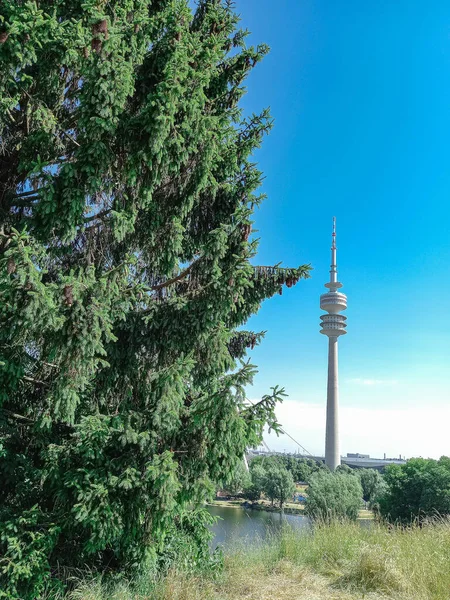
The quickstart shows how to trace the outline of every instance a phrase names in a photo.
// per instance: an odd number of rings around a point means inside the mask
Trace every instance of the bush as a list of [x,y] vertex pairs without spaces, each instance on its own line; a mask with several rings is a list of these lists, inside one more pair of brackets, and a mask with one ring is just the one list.
[[363,493],[359,479],[352,474],[348,474],[340,472],[330,473],[323,471],[319,471],[311,476],[308,492],[308,496],[305,507],[305,513],[313,519],[328,522],[337,518],[346,518],[352,520],[356,520],[361,503]]
[[221,551],[217,549],[214,553],[210,553],[209,542],[214,538],[210,526],[218,520],[210,514],[205,507],[197,509],[188,510],[175,521],[172,525],[167,528],[164,549],[157,558],[156,570],[151,569],[147,564],[146,569],[149,575],[158,576],[166,574],[171,570],[176,568],[186,574],[198,573],[211,571],[220,572],[223,565],[223,559]]
[[20,600],[26,597],[30,597],[41,592],[50,574],[48,556],[53,549],[59,530],[54,524],[44,523],[44,516],[36,506],[31,509],[23,512],[20,519],[9,519],[5,513],[1,515],[0,524],[0,598],[6,598],[10,600]]
[[386,468],[385,475],[386,489],[379,499],[380,512],[386,519],[407,523],[417,518],[422,519],[432,516],[450,514],[450,457],[441,457],[438,461],[430,459],[415,458],[410,460],[404,465],[391,465]]

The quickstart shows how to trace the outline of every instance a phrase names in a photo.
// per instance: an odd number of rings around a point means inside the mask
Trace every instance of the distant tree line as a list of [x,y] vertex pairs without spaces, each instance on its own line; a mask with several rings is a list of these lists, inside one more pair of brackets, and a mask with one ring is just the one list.
[[421,522],[428,519],[444,517],[450,514],[450,457],[442,457],[438,460],[417,458],[411,459],[404,465],[389,465],[383,474],[371,469],[351,469],[345,465],[339,466],[335,473],[317,472],[310,477],[307,494],[306,513],[315,518],[319,518],[327,521],[334,517],[346,517],[354,520],[358,513],[357,506],[362,498],[374,512],[387,521],[395,523],[408,524],[415,520]]
[[259,456],[252,458],[251,465],[262,464],[271,464],[275,463],[283,467],[291,473],[295,482],[303,482],[308,483],[311,475],[317,471],[322,470],[328,471],[328,469],[324,463],[310,458],[299,458],[291,456],[281,455],[275,455],[271,456]]
[[286,456],[258,456],[251,460],[249,473],[245,469],[243,464],[236,470],[228,488],[232,494],[240,494],[251,501],[258,501],[263,496],[282,507],[295,493],[295,482],[301,481],[308,484],[305,513],[313,518],[328,522],[334,518],[356,519],[359,511],[363,504],[387,521],[407,524],[414,520],[422,520],[439,516],[450,515],[450,457],[442,457],[438,460],[417,458],[409,460],[405,465],[389,465],[382,474],[373,469],[354,469],[342,464],[332,474],[323,463],[309,459]]

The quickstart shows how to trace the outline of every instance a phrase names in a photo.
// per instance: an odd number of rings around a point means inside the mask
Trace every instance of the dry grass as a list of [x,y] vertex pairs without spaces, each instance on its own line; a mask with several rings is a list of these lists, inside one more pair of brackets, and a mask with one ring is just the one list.
[[281,537],[269,539],[249,548],[242,543],[226,556],[223,574],[196,577],[173,571],[156,583],[143,577],[135,586],[121,584],[107,590],[96,581],[83,585],[70,595],[70,600],[360,600],[450,600],[450,521],[440,520],[421,528],[416,526],[408,529],[392,528],[375,524],[367,530],[356,524],[340,523],[318,527],[312,532],[300,533],[287,529]]
[[289,600],[295,599],[322,600],[350,600],[354,597],[341,590],[330,588],[328,580],[301,565],[298,565],[287,559],[281,559],[270,568],[264,563],[249,566],[241,561],[233,560],[233,564],[227,564],[225,580],[217,586],[214,600]]

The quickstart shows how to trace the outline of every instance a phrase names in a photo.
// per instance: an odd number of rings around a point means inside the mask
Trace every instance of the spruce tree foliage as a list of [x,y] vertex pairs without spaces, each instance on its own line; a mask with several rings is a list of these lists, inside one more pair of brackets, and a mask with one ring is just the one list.
[[0,0],[0,479],[0,597],[36,598],[50,572],[57,576],[72,567],[129,568],[164,551],[169,530],[205,531],[205,516],[198,508],[213,491],[215,482],[227,481],[247,447],[259,444],[265,424],[277,429],[274,408],[283,391],[276,387],[253,406],[246,403],[245,390],[256,370],[245,358],[246,351],[260,341],[262,334],[238,331],[264,300],[308,276],[309,268],[254,267],[257,240],[252,236],[252,214],[263,198],[257,191],[262,177],[251,156],[272,125],[268,110],[244,118],[238,105],[247,75],[267,52],[267,46],[247,47],[230,1],[199,0],[194,14],[186,0]]

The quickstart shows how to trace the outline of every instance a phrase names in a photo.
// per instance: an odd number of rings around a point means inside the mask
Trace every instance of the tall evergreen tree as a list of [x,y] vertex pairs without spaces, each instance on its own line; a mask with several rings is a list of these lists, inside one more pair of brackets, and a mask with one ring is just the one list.
[[0,588],[7,598],[35,598],[51,568],[81,566],[119,568],[136,564],[163,549],[167,531],[188,521],[204,528],[204,514],[194,512],[213,490],[213,482],[227,481],[247,447],[259,444],[265,424],[277,428],[274,408],[283,391],[276,387],[253,406],[246,403],[245,386],[251,382],[255,367],[244,361],[246,350],[260,341],[261,334],[238,329],[268,297],[308,276],[309,266],[290,269],[253,266],[258,241],[252,237],[252,214],[263,198],[257,192],[262,177],[251,156],[272,125],[268,110],[244,118],[238,106],[246,76],[267,52],[266,46],[248,47],[229,0],[199,0],[194,14],[187,0],[0,0],[0,479]]

